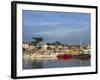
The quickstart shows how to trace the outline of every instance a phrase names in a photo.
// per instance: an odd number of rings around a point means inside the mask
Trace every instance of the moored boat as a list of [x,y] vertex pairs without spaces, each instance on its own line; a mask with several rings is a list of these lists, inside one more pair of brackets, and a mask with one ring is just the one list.
[[65,54],[67,53],[63,54],[58,54],[57,57],[59,59],[72,59],[73,56],[70,54]]
[[74,55],[74,58],[78,58],[82,60],[86,60],[91,58],[91,55],[89,50],[84,50],[82,51],[81,51],[79,55]]

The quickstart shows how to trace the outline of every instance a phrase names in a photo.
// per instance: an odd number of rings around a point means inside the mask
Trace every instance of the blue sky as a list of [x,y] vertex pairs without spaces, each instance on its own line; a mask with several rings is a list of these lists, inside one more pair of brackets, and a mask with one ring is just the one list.
[[56,12],[39,11],[23,10],[22,16],[23,36],[23,42],[30,42],[32,40],[32,36],[38,37],[42,37],[44,40],[44,42],[52,42],[59,41],[63,43],[78,44],[80,43],[80,37],[81,39],[81,43],[87,44],[90,43],[90,16],[92,16],[88,13],[81,13],[65,12]]

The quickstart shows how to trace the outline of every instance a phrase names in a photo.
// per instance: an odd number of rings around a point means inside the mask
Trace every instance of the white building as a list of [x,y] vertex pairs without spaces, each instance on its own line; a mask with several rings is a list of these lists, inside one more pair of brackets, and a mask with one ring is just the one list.
[[55,45],[50,43],[47,43],[43,45],[42,48],[42,49],[46,49],[45,50],[49,48],[52,49],[56,48],[55,47]]
[[22,46],[25,50],[34,50],[35,48],[36,47],[29,43],[23,43]]
[[31,45],[30,44],[28,50],[34,50],[35,48],[35,46]]
[[22,46],[26,51],[29,47],[29,43],[23,43]]

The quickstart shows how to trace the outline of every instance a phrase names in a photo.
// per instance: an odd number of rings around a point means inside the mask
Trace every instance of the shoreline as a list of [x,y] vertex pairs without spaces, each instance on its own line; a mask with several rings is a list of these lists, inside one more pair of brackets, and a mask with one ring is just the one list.
[[23,58],[56,58],[57,55],[24,55]]
[[[39,55],[33,54],[31,55],[23,55],[22,57],[27,59],[31,58],[29,59],[41,59],[45,58],[46,60],[46,58],[50,59],[48,58],[53,59],[57,59],[57,54],[47,55]],[[81,59],[85,60],[86,59],[90,59],[91,57],[92,56],[87,54],[85,55],[73,55],[73,58]]]

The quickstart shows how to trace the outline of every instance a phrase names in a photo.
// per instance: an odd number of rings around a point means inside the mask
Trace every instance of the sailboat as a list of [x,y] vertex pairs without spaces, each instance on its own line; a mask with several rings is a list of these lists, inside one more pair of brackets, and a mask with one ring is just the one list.
[[86,50],[82,49],[81,41],[80,43],[80,55],[79,53],[78,58],[82,59],[83,60],[90,59],[91,55],[90,54],[90,49],[84,49]]

